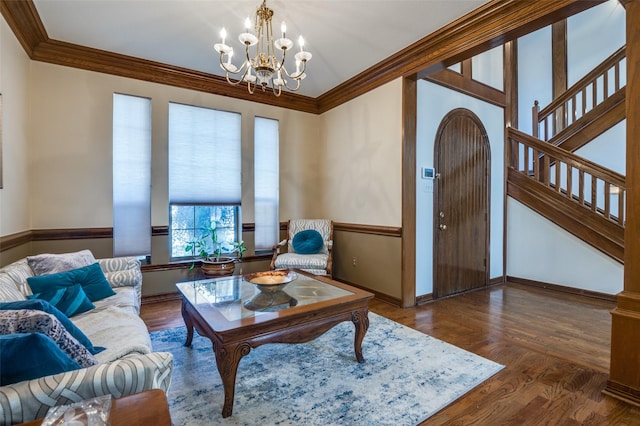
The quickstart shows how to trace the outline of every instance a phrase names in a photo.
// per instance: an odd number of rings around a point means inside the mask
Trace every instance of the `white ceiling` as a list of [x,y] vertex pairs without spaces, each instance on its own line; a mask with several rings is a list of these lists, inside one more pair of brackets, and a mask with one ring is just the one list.
[[[228,34],[227,45],[232,41],[235,52],[245,51],[236,38],[244,30],[244,20],[249,15],[253,21],[259,0],[33,0],[49,38],[223,76],[218,57],[212,45],[220,41],[219,31],[224,26]],[[314,55],[307,67],[307,75],[298,94],[317,97],[486,2],[481,0],[269,0],[266,5],[274,10],[273,33],[278,36],[283,19],[287,25],[287,37],[297,42],[298,34],[305,37],[305,49]]]

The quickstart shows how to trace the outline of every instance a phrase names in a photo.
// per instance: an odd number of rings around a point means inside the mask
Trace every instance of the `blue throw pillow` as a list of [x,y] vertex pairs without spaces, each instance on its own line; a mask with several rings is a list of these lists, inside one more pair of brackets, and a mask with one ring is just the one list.
[[41,292],[28,296],[29,299],[41,299],[47,301],[54,306],[68,317],[88,311],[95,308],[95,306],[87,297],[81,285],[77,284],[67,287],[58,287],[45,290]]
[[56,317],[67,331],[80,343],[90,351],[94,355],[101,352],[106,349],[104,347],[94,346],[86,335],[64,314],[58,309],[47,301],[39,299],[26,300],[0,303],[0,310],[18,310],[29,309],[42,311],[51,314]]
[[43,292],[54,288],[69,287],[77,284],[81,285],[89,300],[92,302],[106,298],[115,294],[100,267],[98,263],[80,268],[64,272],[53,274],[37,276],[26,278],[31,289],[34,294]]
[[311,229],[307,229],[299,232],[294,235],[292,242],[292,246],[295,252],[299,254],[315,254],[319,252],[323,248],[324,244],[323,239],[321,235],[318,231]]
[[79,364],[60,349],[56,343],[49,337],[40,333],[17,333],[0,336],[0,382],[2,386],[23,381],[74,370],[81,369]]

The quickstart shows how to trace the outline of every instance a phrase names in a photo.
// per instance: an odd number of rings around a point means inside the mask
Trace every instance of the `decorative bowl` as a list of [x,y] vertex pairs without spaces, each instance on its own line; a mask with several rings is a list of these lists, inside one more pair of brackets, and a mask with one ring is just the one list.
[[275,270],[248,274],[242,277],[244,280],[253,284],[258,288],[259,292],[244,302],[244,307],[250,310],[258,311],[272,309],[280,309],[286,306],[296,306],[298,301],[283,290],[285,286],[297,278],[297,274],[287,270]]
[[242,278],[246,281],[256,285],[261,291],[273,292],[282,290],[287,284],[297,279],[297,274],[294,272],[286,270],[276,270],[272,271],[259,272],[246,275]]

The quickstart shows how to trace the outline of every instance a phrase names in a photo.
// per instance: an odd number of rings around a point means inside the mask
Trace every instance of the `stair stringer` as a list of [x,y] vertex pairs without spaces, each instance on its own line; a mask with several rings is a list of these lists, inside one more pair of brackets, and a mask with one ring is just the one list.
[[610,257],[620,263],[624,265],[624,227],[617,224],[581,206],[576,202],[570,200],[553,190],[509,168],[507,175],[507,195],[527,206],[549,220]]

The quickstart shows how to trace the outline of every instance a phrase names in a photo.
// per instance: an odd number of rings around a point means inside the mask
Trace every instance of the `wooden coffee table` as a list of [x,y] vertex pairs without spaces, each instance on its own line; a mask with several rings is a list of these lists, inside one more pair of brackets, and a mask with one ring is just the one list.
[[[187,329],[187,339],[184,346],[191,345],[194,327],[202,335],[211,340],[218,370],[223,383],[225,395],[222,416],[227,417],[233,413],[236,374],[240,360],[254,348],[267,343],[302,343],[314,339],[341,322],[352,321],[355,326],[354,348],[357,361],[363,363],[362,342],[369,326],[368,304],[373,294],[324,277],[316,276],[296,270],[288,272],[296,277],[279,292],[271,295],[239,276],[184,282],[176,284],[182,298],[182,313]],[[269,306],[265,303],[270,297],[276,304]]]

